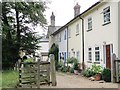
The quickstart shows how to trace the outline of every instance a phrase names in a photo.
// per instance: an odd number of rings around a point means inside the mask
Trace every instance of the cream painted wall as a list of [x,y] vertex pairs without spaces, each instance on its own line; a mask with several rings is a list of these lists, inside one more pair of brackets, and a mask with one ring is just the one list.
[[[113,44],[113,53],[115,53],[118,57],[118,33],[117,35],[118,31],[118,26],[117,22],[118,18],[118,6],[117,2],[106,2],[104,3],[94,10],[86,15],[85,17],[84,15],[84,22],[85,28],[84,26],[85,36],[85,62],[88,67],[92,65],[95,61],[95,47],[98,46],[100,47],[100,63],[104,68],[105,66],[104,62],[104,58],[103,47],[105,41],[107,46],[107,44]],[[111,18],[111,23],[103,26],[104,22],[103,19],[104,21],[103,17],[103,13],[102,13],[104,8],[108,7],[109,5],[110,7],[111,14],[110,12]],[[87,23],[88,25],[87,21],[89,17],[92,17],[92,25],[93,27],[91,31],[87,32],[88,28],[87,30]],[[91,47],[92,49],[92,63],[88,63],[87,60],[88,62],[88,48]]]
[[[71,37],[69,37],[69,35],[68,35],[68,53],[70,53],[68,56],[70,56],[70,57],[76,57],[77,58],[77,55],[76,55],[78,50],[79,51],[79,57],[80,57],[79,63],[82,63],[82,35],[81,34],[82,34],[82,31],[81,31],[82,30],[82,26],[81,25],[82,25],[82,22],[80,18],[78,18],[78,20],[71,24],[71,25],[68,26],[68,32],[69,32],[69,29],[71,32],[70,33],[72,34],[70,35]],[[79,34],[78,35],[76,35],[76,25],[79,24]],[[73,55],[73,51],[75,52],[75,56]],[[72,51],[72,49],[74,50]],[[69,33],[68,33],[69,34]]]

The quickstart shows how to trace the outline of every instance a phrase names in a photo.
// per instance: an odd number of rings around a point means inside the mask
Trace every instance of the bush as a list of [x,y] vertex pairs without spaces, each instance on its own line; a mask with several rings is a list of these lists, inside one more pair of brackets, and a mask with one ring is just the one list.
[[87,69],[83,72],[84,77],[85,76],[86,77],[90,77],[96,74],[89,68]]
[[69,71],[69,67],[65,66],[64,66],[61,71],[64,72],[68,72]]
[[69,72],[72,73],[74,73],[74,68],[70,68]]
[[103,69],[100,65],[94,65],[96,64],[92,65],[91,70],[92,71],[96,74],[101,73],[102,73]]
[[106,68],[106,69],[103,70],[102,75],[102,79],[107,82],[111,82],[111,70]]

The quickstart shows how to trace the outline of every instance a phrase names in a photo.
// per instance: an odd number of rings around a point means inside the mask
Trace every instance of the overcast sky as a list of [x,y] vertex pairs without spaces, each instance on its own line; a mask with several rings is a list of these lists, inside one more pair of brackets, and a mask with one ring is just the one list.
[[[98,1],[100,0],[50,0],[51,4],[48,5],[49,9],[47,9],[45,13],[48,24],[49,26],[50,24],[50,17],[52,12],[54,12],[55,18],[56,22],[55,20],[55,25],[58,26],[63,26],[64,25],[72,19],[74,18],[74,9],[73,9],[76,3],[78,2],[81,7],[80,12],[81,13],[87,9],[91,6]],[[40,33],[43,33],[38,27],[37,30],[40,30]]]

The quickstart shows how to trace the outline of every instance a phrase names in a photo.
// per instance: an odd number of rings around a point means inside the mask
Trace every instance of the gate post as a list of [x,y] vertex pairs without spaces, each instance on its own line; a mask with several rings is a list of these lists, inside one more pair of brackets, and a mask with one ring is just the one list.
[[51,76],[52,86],[56,86],[57,82],[56,81],[56,76],[55,63],[55,59],[53,54],[50,54],[50,62],[51,72]]
[[38,59],[37,66],[37,79],[36,80],[37,84],[37,88],[40,88],[40,59],[42,58]]
[[115,71],[115,65],[116,55],[114,54],[113,53],[112,57],[111,70],[111,80],[114,84],[116,80],[115,79],[116,74]]

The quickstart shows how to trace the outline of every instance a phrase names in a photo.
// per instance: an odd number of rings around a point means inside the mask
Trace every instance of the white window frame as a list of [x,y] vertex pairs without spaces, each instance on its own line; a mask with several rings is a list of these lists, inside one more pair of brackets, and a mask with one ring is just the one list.
[[95,47],[95,62],[100,62],[100,47]]
[[92,30],[92,17],[89,17],[88,20],[88,31],[91,30]]
[[65,29],[64,36],[64,40],[68,39],[67,38],[67,33]]
[[61,42],[61,33],[59,33],[59,42]]
[[90,46],[88,49],[88,60],[91,61],[92,61],[92,48]]
[[111,22],[110,21],[110,6],[106,7],[104,10],[103,8],[103,12],[104,24]]
[[68,29],[68,37],[71,38],[71,29]]
[[80,34],[79,33],[79,30],[80,28],[78,23],[76,26],[76,35]]

